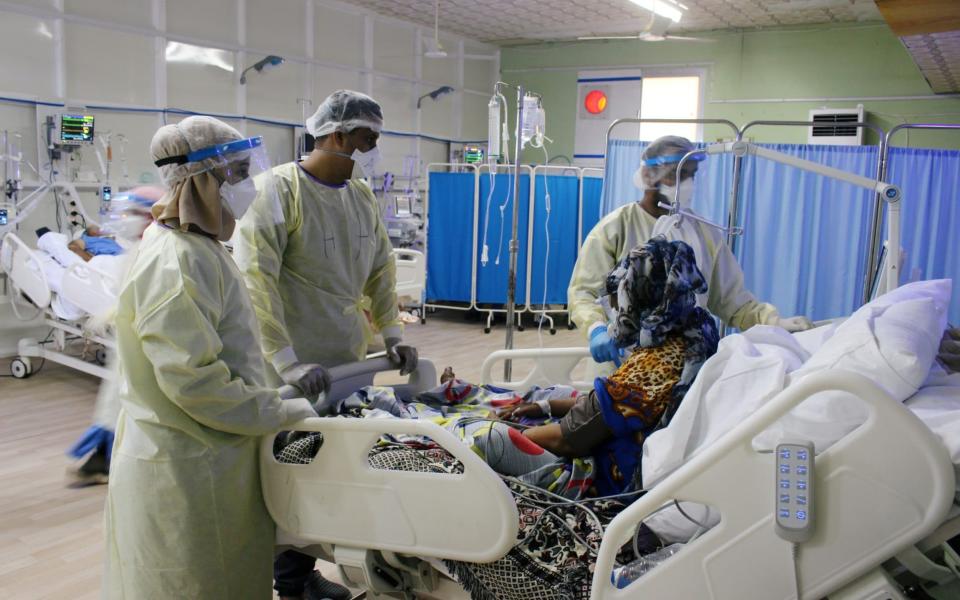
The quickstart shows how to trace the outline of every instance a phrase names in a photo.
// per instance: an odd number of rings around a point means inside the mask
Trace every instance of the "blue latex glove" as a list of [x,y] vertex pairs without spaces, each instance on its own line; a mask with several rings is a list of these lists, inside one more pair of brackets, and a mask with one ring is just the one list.
[[601,327],[597,327],[591,334],[590,342],[589,346],[592,357],[597,363],[614,362],[618,368],[621,364],[620,358],[623,356],[623,351],[617,347],[605,328]]

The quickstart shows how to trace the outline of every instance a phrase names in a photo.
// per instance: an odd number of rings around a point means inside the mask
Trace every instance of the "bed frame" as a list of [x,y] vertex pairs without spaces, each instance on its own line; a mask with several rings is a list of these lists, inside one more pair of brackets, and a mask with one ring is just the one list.
[[[18,355],[11,362],[11,373],[18,378],[27,378],[34,372],[32,359],[36,358],[55,362],[104,379],[112,376],[110,370],[104,367],[107,352],[116,350],[114,340],[84,330],[82,321],[66,321],[57,317],[51,307],[54,296],[35,251],[13,233],[7,233],[0,248],[0,269],[7,273],[14,291],[10,302],[17,303],[25,296],[43,316],[43,323],[51,328],[52,338],[46,342],[33,338],[21,338],[18,343]],[[86,264],[74,264],[66,270],[62,286],[62,297],[90,314],[97,314],[116,303],[116,282],[113,277]],[[68,343],[78,339],[98,345],[93,354],[94,363],[66,353]]]
[[[827,390],[844,390],[867,405],[868,421],[816,457],[818,523],[814,538],[800,546],[797,560],[802,598],[872,599],[903,598],[892,578],[895,564],[901,572],[940,568],[941,577],[951,577],[949,570],[928,560],[921,540],[957,530],[960,520],[948,518],[955,492],[954,468],[942,443],[916,416],[864,377],[841,370],[814,375],[789,388],[660,483],[616,517],[608,528],[599,552],[591,599],[708,598],[720,600],[756,597],[786,599],[795,597],[791,545],[774,534],[774,459],[771,453],[759,453],[750,446],[753,438],[808,397]],[[272,457],[272,435],[264,441],[261,451],[262,478],[268,509],[278,525],[278,542],[338,563],[345,582],[370,590],[372,597],[412,598],[415,591],[431,591],[436,580],[426,558],[490,562],[504,556],[517,536],[517,510],[504,485],[488,466],[453,436],[432,423],[409,420],[329,419],[307,419],[293,428],[324,433],[324,444],[312,465],[281,465]],[[623,590],[610,584],[614,557],[645,517],[675,499],[710,505],[721,513],[721,522],[669,559]],[[484,382],[514,388],[535,384],[573,383],[570,373],[587,349],[497,351],[489,356],[482,367]],[[367,453],[381,433],[427,435],[465,463],[463,476],[374,470],[367,463]],[[535,370],[514,382],[494,382],[489,378],[497,362],[537,358]],[[390,364],[382,362],[350,367],[368,371],[367,381]],[[432,377],[419,374],[412,389],[422,389]],[[435,374],[432,363],[422,359],[422,367]]]

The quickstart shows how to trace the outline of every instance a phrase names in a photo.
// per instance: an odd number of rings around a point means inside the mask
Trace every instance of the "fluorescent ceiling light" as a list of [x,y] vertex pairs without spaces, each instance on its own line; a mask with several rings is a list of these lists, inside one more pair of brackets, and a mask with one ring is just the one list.
[[233,54],[228,51],[213,48],[197,46],[168,40],[166,47],[165,56],[167,62],[176,63],[185,63],[212,66],[228,72],[234,72]]
[[657,15],[667,18],[676,23],[681,20],[683,13],[676,4],[662,0],[629,0],[634,4],[652,12]]

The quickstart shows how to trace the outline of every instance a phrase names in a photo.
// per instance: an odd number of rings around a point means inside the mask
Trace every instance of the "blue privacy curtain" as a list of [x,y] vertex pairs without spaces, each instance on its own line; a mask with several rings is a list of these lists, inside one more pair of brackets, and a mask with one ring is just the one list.
[[[746,287],[760,299],[774,304],[784,316],[803,314],[815,320],[848,315],[861,304],[874,193],[868,190],[750,155],[743,162],[740,220],[745,232],[738,244],[738,259],[744,271]],[[767,148],[869,177],[876,176],[878,149],[872,146],[834,146],[787,144],[763,144]]]
[[[509,244],[512,234],[512,220],[514,196],[514,178],[512,174],[500,173],[495,175],[494,189],[490,204],[487,243],[489,250],[489,261],[485,267],[480,264],[483,242],[483,232],[487,203],[491,184],[489,174],[483,172],[480,176],[479,195],[479,227],[477,244],[477,295],[476,300],[478,304],[504,304],[507,300],[510,255]],[[517,269],[516,304],[521,307],[525,302],[527,290],[526,282],[529,218],[530,175],[521,170],[518,228],[518,239],[519,247]],[[506,201],[505,211],[501,216],[500,208]]]
[[583,189],[581,210],[582,232],[578,245],[583,243],[583,241],[599,220],[601,215],[601,196],[603,184],[603,179],[599,177],[583,176],[581,180],[581,184]]
[[907,252],[902,282],[909,281],[916,274],[921,279],[951,278],[954,282],[949,318],[954,326],[960,325],[960,151],[954,150],[920,149],[892,147],[889,155],[887,181],[901,187],[903,197],[901,211],[902,246]]
[[469,173],[429,172],[429,191],[427,245],[427,262],[426,295],[427,301],[471,302],[472,275],[471,271],[475,174]]
[[[602,213],[606,214],[630,202],[639,201],[643,195],[642,191],[633,185],[633,175],[639,167],[642,153],[649,142],[613,139],[608,144],[602,192]],[[732,184],[733,155],[711,155],[700,163],[696,177],[696,183],[692,207],[700,215],[722,225],[726,224]],[[590,232],[585,223],[584,228],[584,235]],[[696,144],[702,148],[705,144]]]
[[[535,178],[535,196],[532,244],[530,294],[526,304],[533,306],[544,305],[544,265],[548,264],[546,275],[546,304],[567,304],[567,289],[577,254],[577,213],[579,198],[579,178],[575,175],[546,175],[537,171]],[[547,222],[546,197],[547,190],[551,198],[549,220]],[[548,229],[550,243],[548,263],[546,253],[546,236]],[[523,299],[518,296],[518,304]]]

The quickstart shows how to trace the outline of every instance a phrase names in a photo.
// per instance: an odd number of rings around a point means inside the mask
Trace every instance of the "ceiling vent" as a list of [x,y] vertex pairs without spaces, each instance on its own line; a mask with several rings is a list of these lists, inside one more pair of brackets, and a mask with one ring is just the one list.
[[859,105],[855,108],[849,109],[815,109],[809,111],[809,120],[818,124],[811,126],[808,130],[808,143],[826,145],[861,145],[863,138],[863,128],[854,125],[859,122],[863,122],[864,116],[863,105]]

